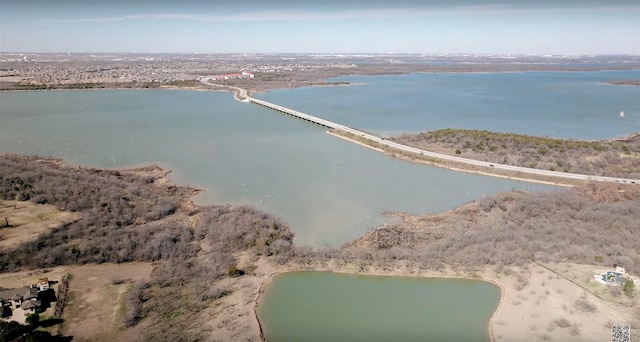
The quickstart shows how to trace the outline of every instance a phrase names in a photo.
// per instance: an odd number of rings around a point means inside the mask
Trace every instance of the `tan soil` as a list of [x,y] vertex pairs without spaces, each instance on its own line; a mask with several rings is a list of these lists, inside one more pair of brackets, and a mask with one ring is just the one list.
[[152,263],[128,263],[126,264],[111,264],[91,265],[68,267],[67,272],[72,276],[69,285],[68,300],[63,315],[65,322],[60,332],[64,335],[73,336],[73,341],[113,341],[118,340],[139,341],[140,331],[144,326],[139,326],[125,331],[121,322],[126,294],[133,284],[147,282],[153,269]]
[[[489,271],[489,276],[502,284],[503,290],[502,302],[491,323],[495,341],[608,341],[611,337],[610,324],[628,324],[632,316],[632,307],[622,307],[611,301],[599,298],[586,288],[579,286],[573,277],[577,274],[584,279],[592,278],[602,267],[576,264],[550,265],[531,264],[527,267],[514,269],[514,273],[520,274],[527,279],[527,285],[520,288],[517,276],[501,276]],[[582,312],[576,305],[577,300],[585,300],[596,306],[596,312]],[[572,325],[568,327],[561,327],[556,323],[565,318]],[[598,284],[599,289],[606,290],[606,285]]]
[[0,226],[5,225],[7,219],[10,227],[0,228],[0,250],[12,248],[26,242],[34,240],[42,233],[50,229],[56,228],[79,219],[80,215],[75,213],[60,211],[56,207],[49,205],[39,205],[32,202],[24,201],[6,201],[0,201]]
[[16,83],[21,82],[24,78],[25,77],[19,76],[0,76],[0,82],[9,82]]
[[[211,310],[218,315],[206,324],[214,341],[259,341],[261,331],[256,320],[257,307],[260,295],[277,274],[291,271],[312,270],[371,275],[461,278],[485,280],[495,284],[502,289],[501,302],[488,327],[493,341],[605,341],[611,338],[610,324],[627,324],[631,321],[633,300],[628,298],[617,298],[627,303],[622,307],[614,299],[596,296],[601,292],[608,292],[606,286],[590,281],[596,273],[603,271],[600,267],[587,265],[567,264],[540,265],[535,263],[522,267],[511,268],[509,274],[499,274],[489,268],[472,274],[449,268],[442,271],[424,270],[405,263],[399,263],[383,267],[364,267],[332,260],[307,264],[276,265],[261,257],[251,275],[226,281],[238,291],[222,300]],[[595,312],[581,312],[576,305],[576,300],[585,300],[597,307]],[[561,328],[556,322],[566,318],[570,325]],[[526,280],[526,285],[522,287],[518,277]],[[581,279],[589,286],[581,286]]]
[[[0,287],[13,288],[36,283],[39,278],[48,277],[50,281],[60,281],[65,274],[69,274],[70,278],[66,305],[63,311],[62,318],[64,322],[51,328],[51,333],[72,336],[74,341],[140,341],[140,331],[145,328],[143,324],[124,331],[121,320],[125,295],[133,284],[147,282],[153,269],[152,263],[129,263],[125,264],[110,264],[56,267],[49,269],[0,274]],[[44,319],[52,317],[55,309],[55,302],[52,306],[40,316]],[[58,293],[57,283],[51,286]]]

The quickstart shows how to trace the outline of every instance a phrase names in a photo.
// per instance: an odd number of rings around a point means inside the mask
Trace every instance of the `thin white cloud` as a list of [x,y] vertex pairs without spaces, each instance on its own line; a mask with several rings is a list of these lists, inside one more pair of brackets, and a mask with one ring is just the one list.
[[160,21],[169,20],[211,22],[249,22],[272,21],[299,21],[322,20],[390,19],[403,19],[427,17],[449,16],[486,15],[509,15],[569,12],[573,13],[600,12],[611,10],[620,11],[640,11],[640,6],[594,7],[571,8],[525,7],[498,5],[485,5],[483,6],[468,6],[412,9],[406,8],[382,8],[366,10],[355,10],[324,12],[301,11],[289,10],[236,13],[226,14],[222,13],[202,14],[175,13],[149,14],[139,14],[109,17],[82,18],[76,19],[58,20],[64,22],[74,22],[81,23],[150,20]]
[[68,22],[99,22],[122,21],[145,20],[177,20],[211,22],[245,22],[268,21],[296,21],[319,20],[336,20],[377,18],[390,17],[397,17],[420,16],[415,12],[406,12],[394,10],[387,11],[373,10],[352,11],[340,12],[327,12],[327,13],[303,11],[292,11],[267,11],[225,14],[209,14],[205,15],[195,14],[176,13],[160,14],[141,14],[112,17],[85,18],[65,20]]

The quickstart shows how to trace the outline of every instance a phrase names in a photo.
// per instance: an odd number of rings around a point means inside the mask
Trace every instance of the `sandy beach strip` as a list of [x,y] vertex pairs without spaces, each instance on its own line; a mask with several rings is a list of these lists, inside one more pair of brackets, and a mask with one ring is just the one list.
[[[501,288],[501,300],[487,327],[491,342],[510,341],[603,341],[611,337],[611,324],[621,324],[629,321],[632,308],[621,308],[614,303],[600,298],[586,286],[581,286],[575,281],[561,275],[563,273],[584,277],[599,271],[597,266],[567,264],[543,265],[534,263],[520,267],[511,267],[507,272],[499,273],[488,267],[482,271],[471,274],[464,271],[448,268],[441,271],[419,269],[407,263],[396,263],[388,268],[368,266],[364,268],[351,264],[339,264],[332,260],[324,264],[316,263],[312,265],[275,265],[265,260],[261,260],[255,274],[261,281],[257,291],[262,293],[277,275],[288,272],[301,271],[327,271],[359,275],[465,279],[487,281]],[[251,310],[259,326],[258,308],[261,298],[259,294],[255,298]],[[593,304],[594,311],[582,311],[576,303],[585,302]],[[260,327],[261,334],[264,327]]]

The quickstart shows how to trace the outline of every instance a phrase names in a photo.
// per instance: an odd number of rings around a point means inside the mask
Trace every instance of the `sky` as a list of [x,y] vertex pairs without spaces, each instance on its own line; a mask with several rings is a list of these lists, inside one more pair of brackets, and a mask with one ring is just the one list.
[[596,54],[640,54],[640,0],[488,0],[402,0],[398,1],[360,0],[186,0],[179,1],[157,0],[106,1],[92,0],[0,0],[0,52],[114,52],[165,53],[402,53],[443,54],[447,53],[563,55]]

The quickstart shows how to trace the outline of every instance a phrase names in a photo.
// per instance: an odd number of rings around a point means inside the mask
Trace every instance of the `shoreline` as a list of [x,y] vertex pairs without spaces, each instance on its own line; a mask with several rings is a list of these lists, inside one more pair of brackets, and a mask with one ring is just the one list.
[[461,168],[449,165],[446,163],[435,163],[415,158],[409,158],[401,156],[393,155],[383,150],[356,140],[327,130],[326,133],[336,137],[381,153],[387,156],[398,159],[417,164],[437,167],[455,171],[481,175],[495,177],[512,180],[548,185],[566,187],[573,187],[575,184],[559,182],[555,182],[533,178],[511,176],[483,171]]
[[[505,309],[506,287],[497,280],[483,277],[479,279],[467,276],[433,275],[430,276],[406,274],[406,272],[400,271],[398,266],[399,275],[392,271],[388,273],[373,271],[362,272],[342,270],[336,270],[332,268],[302,269],[279,270],[274,272],[261,281],[253,305],[254,318],[257,322],[258,326],[260,339],[265,342],[264,329],[258,313],[258,305],[263,293],[274,280],[276,276],[284,273],[300,271],[326,271],[338,273],[359,275],[376,276],[414,277],[423,278],[440,278],[461,279],[478,280],[490,282],[500,288],[500,300],[489,321],[488,326],[490,341],[494,342],[498,341],[495,331],[496,320],[502,313]],[[479,174],[483,175],[550,185],[571,187],[571,184],[563,184],[540,180],[515,177],[461,168],[457,168],[446,163],[433,163],[426,160],[388,153],[383,150],[341,135],[328,131],[326,133],[333,135],[349,142],[358,144],[392,157],[418,164],[429,165],[443,168],[455,171]],[[79,89],[43,89],[40,91],[53,90],[105,90],[109,89],[138,90],[168,89],[175,90],[206,91],[217,91],[230,92],[234,93],[234,99],[238,100],[236,92],[225,89],[187,89],[179,87],[169,87],[167,88],[101,88]],[[199,190],[195,190],[196,192],[192,193],[192,197],[198,194]],[[170,171],[163,174],[167,178]],[[16,90],[19,91],[33,91],[31,90]]]
[[[388,277],[404,277],[428,279],[453,279],[483,281],[497,286],[500,290],[500,299],[486,324],[490,342],[522,340],[540,341],[557,340],[571,341],[575,340],[588,341],[599,341],[611,334],[608,322],[627,322],[633,307],[618,308],[618,301],[610,297],[602,298],[597,293],[608,290],[606,286],[599,287],[597,292],[586,291],[582,278],[607,267],[590,265],[557,263],[551,264],[532,263],[508,268],[509,272],[499,271],[492,266],[484,266],[476,270],[461,269],[447,266],[442,270],[426,269],[404,261],[395,261],[390,264],[358,266],[352,263],[342,263],[334,258],[322,261],[315,260],[310,264],[279,265],[269,262],[270,271],[263,275],[258,275],[260,283],[257,294],[252,304],[253,317],[252,321],[257,322],[261,340],[265,341],[266,328],[260,320],[259,309],[263,295],[278,275],[293,272],[330,272],[350,275]],[[594,311],[583,311],[576,306],[578,301],[586,301],[598,308]],[[568,318],[569,326],[559,325]],[[526,278],[523,283],[521,276]]]
[[378,270],[361,272],[344,270],[331,267],[309,269],[301,267],[295,267],[291,268],[286,266],[284,268],[272,272],[263,278],[259,287],[258,292],[254,300],[253,307],[255,321],[257,322],[261,341],[266,341],[266,337],[264,334],[264,328],[259,316],[258,309],[260,305],[260,299],[269,286],[272,285],[276,277],[287,273],[300,272],[329,272],[338,274],[353,275],[376,277],[398,277],[428,279],[451,279],[462,280],[483,281],[494,285],[500,289],[500,299],[488,322],[487,328],[490,342],[496,342],[493,326],[496,317],[503,305],[505,294],[505,286],[496,279],[488,278],[484,276],[476,277],[469,275],[465,276],[446,274],[432,274],[428,271],[426,275],[421,274],[415,275],[400,271],[382,272]]
[[[589,283],[589,279],[593,279],[594,270],[598,274],[608,267],[588,264],[568,264],[560,262],[543,262],[534,260],[528,263],[499,267],[495,264],[473,267],[443,265],[442,269],[426,263],[417,263],[407,259],[396,259],[390,260],[381,258],[363,259],[356,257],[328,257],[318,254],[311,257],[293,257],[281,265],[270,257],[262,256],[248,262],[252,266],[247,275],[239,278],[225,278],[215,285],[232,284],[238,293],[220,301],[240,308],[242,314],[232,316],[236,320],[232,325],[211,328],[222,336],[229,334],[234,337],[231,327],[242,326],[244,336],[254,341],[258,335],[263,341],[265,328],[260,320],[258,307],[263,295],[278,274],[299,271],[319,271],[368,276],[465,279],[490,282],[500,288],[500,301],[488,321],[488,331],[491,342],[521,340],[523,335],[533,340],[547,341],[552,336],[554,340],[572,341],[581,336],[580,340],[598,341],[610,335],[608,322],[620,323],[630,321],[632,307],[619,308],[620,298],[611,297],[606,286]],[[207,324],[231,318],[224,306],[219,306],[218,316],[205,315]],[[151,166],[137,172],[146,173],[154,172],[159,176],[166,176],[170,171]],[[234,256],[238,265],[247,264],[246,260],[252,256],[248,250]],[[595,311],[582,311],[577,305],[578,300],[587,301],[596,307]],[[186,208],[194,206],[192,193],[182,200]],[[560,325],[562,319],[570,325]],[[207,310],[218,310],[214,305]],[[248,294],[243,298],[241,291]],[[348,254],[350,248],[345,247]]]

